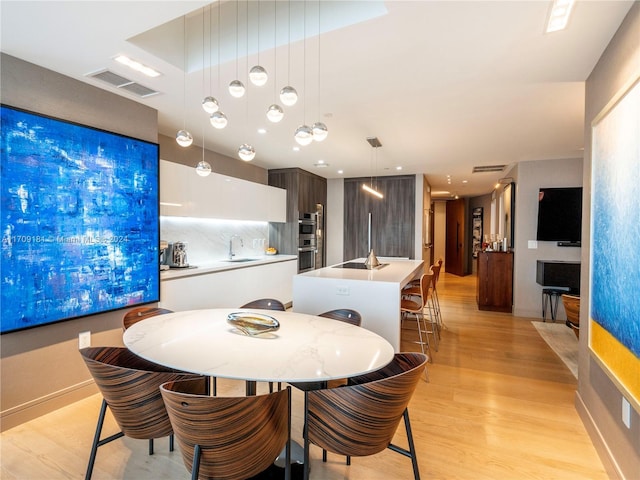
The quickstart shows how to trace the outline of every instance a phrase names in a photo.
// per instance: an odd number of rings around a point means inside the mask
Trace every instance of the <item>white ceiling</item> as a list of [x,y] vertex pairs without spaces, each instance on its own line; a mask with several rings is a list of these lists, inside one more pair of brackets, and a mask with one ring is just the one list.
[[[192,148],[201,148],[204,136],[206,148],[234,157],[240,143],[251,143],[258,152],[253,163],[265,168],[299,167],[328,178],[425,173],[435,192],[445,190],[464,197],[485,194],[516,162],[582,157],[584,124],[584,83],[633,2],[629,1],[578,1],[567,29],[553,34],[543,33],[551,1],[296,1],[224,1],[219,12],[217,3],[202,1],[51,1],[41,2],[1,0],[1,51],[158,109],[160,133],[173,137],[184,124],[196,139]],[[143,99],[85,76],[105,68],[161,92]],[[266,87],[249,86],[248,99],[233,99],[225,86],[238,75],[247,86],[247,69],[260,62],[271,75]],[[297,89],[302,98],[295,107],[285,107],[285,119],[277,125],[266,121],[265,112],[287,81]],[[294,151],[293,131],[299,124],[322,121],[329,127],[329,138]],[[214,130],[200,105],[205,94],[215,95],[230,122],[225,130]],[[123,53],[163,73],[155,80],[127,69],[112,59]],[[471,174],[473,166],[508,165],[504,172]],[[383,146],[374,151],[365,138],[377,135]],[[330,165],[324,169],[313,166],[321,160]],[[268,129],[266,134],[256,133],[259,126]]]

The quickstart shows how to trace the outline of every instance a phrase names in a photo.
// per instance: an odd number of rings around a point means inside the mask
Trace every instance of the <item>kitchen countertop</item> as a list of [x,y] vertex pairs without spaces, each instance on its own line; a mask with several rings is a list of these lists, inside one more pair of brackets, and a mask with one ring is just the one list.
[[[307,277],[344,280],[358,280],[378,282],[386,282],[397,283],[403,285],[415,277],[416,269],[421,268],[424,262],[421,260],[410,260],[380,257],[378,259],[383,266],[371,270],[365,269],[353,269],[331,266],[303,273],[298,275]],[[364,257],[349,261],[364,263]]]
[[266,255],[258,257],[254,260],[243,262],[233,262],[221,260],[198,264],[194,267],[184,268],[175,268],[161,271],[160,277],[161,281],[188,277],[225,271],[241,269],[281,262],[296,260],[298,256],[292,255]]

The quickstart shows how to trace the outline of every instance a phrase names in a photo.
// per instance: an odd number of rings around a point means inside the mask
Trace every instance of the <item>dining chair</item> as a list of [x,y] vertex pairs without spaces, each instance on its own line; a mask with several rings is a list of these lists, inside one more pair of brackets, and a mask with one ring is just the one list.
[[198,381],[172,381],[162,385],[160,389],[186,467],[191,473],[191,479],[241,480],[255,476],[270,467],[285,448],[285,479],[291,479],[291,387],[265,395],[238,397],[210,397]]
[[354,310],[350,309],[336,309],[334,310],[328,311],[318,315],[318,316],[337,320],[357,326],[361,326],[362,318],[360,313]]
[[126,313],[123,318],[123,330],[127,329],[132,325],[138,322],[147,318],[163,314],[174,313],[173,311],[168,309],[156,307],[139,307],[131,310]]
[[[419,471],[414,442],[409,419],[408,406],[428,360],[425,354],[414,352],[409,353],[396,353],[392,361],[386,366],[374,372],[351,378],[347,386],[337,388],[309,391],[305,392],[305,413],[304,452],[305,480],[309,477],[309,451],[311,443],[333,453],[347,456],[347,464],[353,456],[368,456],[376,454],[388,448],[396,452],[411,458],[415,480],[419,480]],[[391,443],[402,418],[404,422],[408,443],[408,450]]]
[[239,308],[246,308],[265,309],[279,311],[286,311],[284,304],[278,300],[275,299],[265,298],[254,300],[243,305]]
[[[164,367],[148,361],[134,354],[125,347],[88,347],[79,351],[103,397],[85,478],[91,478],[98,448],[112,441],[125,436],[135,439],[144,439],[149,441],[149,455],[153,454],[153,439],[169,436],[169,449],[173,452],[173,431],[158,387],[165,382],[175,380],[190,379],[201,384],[203,388],[207,388],[206,378],[193,374],[189,374]],[[101,440],[102,429],[108,406],[121,431]]]
[[[262,309],[278,311],[286,311],[284,304],[280,301],[276,299],[266,298],[262,298],[254,300],[243,305],[239,308],[247,308]],[[247,382],[247,392],[248,392],[255,388],[254,386]],[[269,392],[272,393],[274,389],[273,386],[273,382],[269,382]],[[278,383],[278,390],[282,389],[281,388],[281,382]]]
[[576,295],[567,294],[563,294],[561,297],[565,311],[567,316],[566,325],[572,329],[577,338],[579,338],[580,322],[580,296]]
[[[434,339],[436,352],[438,347],[438,342],[435,323],[429,303],[430,290],[432,286],[433,277],[433,273],[423,273],[420,279],[420,284],[419,288],[415,288],[403,289],[401,293],[401,303],[400,308],[402,316],[415,315],[419,338],[418,343],[421,347],[422,354],[427,354],[431,359],[430,343],[427,335],[431,333]],[[426,329],[427,320],[425,316],[425,309],[427,310],[431,326],[431,330]]]

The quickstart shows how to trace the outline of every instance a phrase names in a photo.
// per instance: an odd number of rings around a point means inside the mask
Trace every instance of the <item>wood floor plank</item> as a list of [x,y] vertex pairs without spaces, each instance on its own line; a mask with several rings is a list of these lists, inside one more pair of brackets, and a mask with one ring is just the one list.
[[[577,380],[541,338],[529,319],[513,317],[509,314],[478,311],[475,302],[475,276],[459,277],[442,273],[438,287],[445,325],[438,351],[433,350],[433,363],[428,364],[429,382],[421,381],[410,404],[410,414],[422,478],[440,480],[603,480],[608,477],[574,407]],[[101,399],[100,395],[96,395],[4,432],[0,438],[1,478],[27,480],[83,478]],[[156,440],[156,454],[147,455],[147,442],[124,438],[99,448],[93,480],[111,479],[188,479],[189,475],[179,452],[168,453],[167,439]],[[321,449],[311,447],[311,480],[403,480],[412,478],[411,460],[388,450],[372,457],[352,458],[352,466],[346,466],[344,457],[330,454],[327,463],[321,463]],[[293,437],[302,441],[303,393],[293,390]],[[407,351],[419,351],[415,323],[410,321],[404,324],[402,348]],[[218,379],[220,395],[244,395],[244,382]],[[406,436],[402,424],[393,442],[406,447]],[[111,433],[118,428],[108,414],[104,431]],[[267,392],[267,384],[258,385],[259,393]]]

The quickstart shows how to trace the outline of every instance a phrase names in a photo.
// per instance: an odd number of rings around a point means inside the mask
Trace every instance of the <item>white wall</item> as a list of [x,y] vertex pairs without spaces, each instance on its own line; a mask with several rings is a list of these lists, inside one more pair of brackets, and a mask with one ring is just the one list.
[[[518,166],[518,177],[516,183],[515,220],[514,291],[514,316],[542,318],[541,301],[542,287],[536,283],[536,260],[554,260],[581,261],[581,247],[558,247],[556,242],[538,242],[537,250],[528,248],[528,242],[536,239],[538,198],[539,188],[544,187],[571,187],[582,186],[582,172],[583,160],[579,158],[564,160],[553,160],[521,162]],[[560,302],[558,319],[566,318]]]
[[325,214],[326,229],[325,236],[326,260],[326,265],[328,266],[343,262],[344,238],[343,234],[344,216],[344,179],[327,179],[327,204]]

